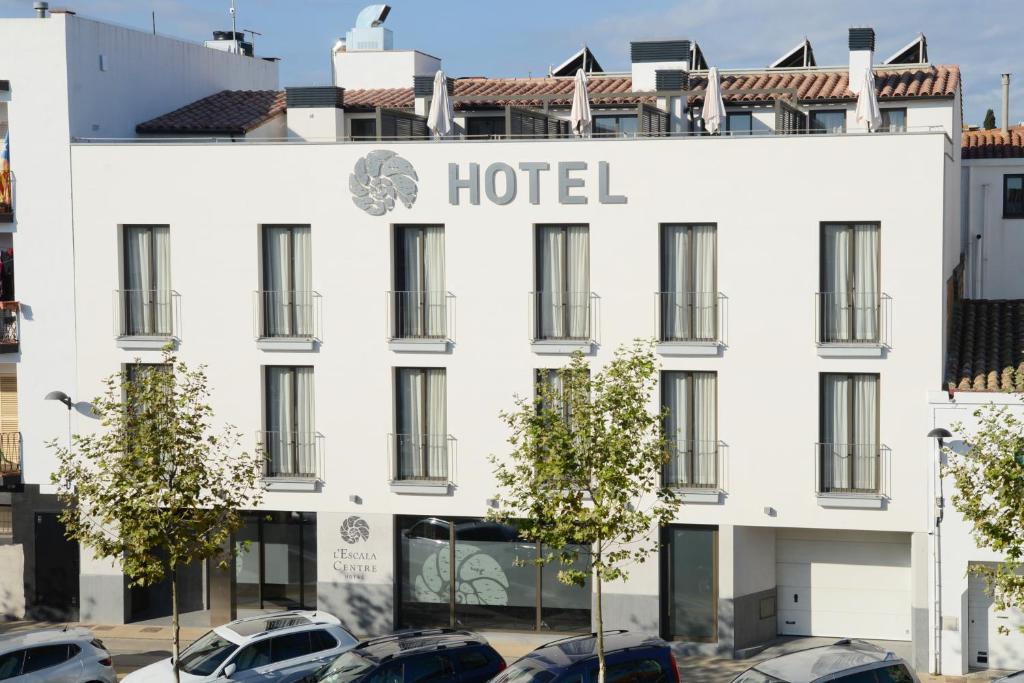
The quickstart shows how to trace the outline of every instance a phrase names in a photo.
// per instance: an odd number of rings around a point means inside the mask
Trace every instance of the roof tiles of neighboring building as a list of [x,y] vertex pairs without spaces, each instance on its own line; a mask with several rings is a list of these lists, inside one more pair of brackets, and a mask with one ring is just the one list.
[[243,135],[286,110],[285,91],[263,90],[258,91],[240,90],[225,90],[201,99],[176,110],[137,125],[136,132],[142,134],[176,134]]
[[979,300],[965,299],[955,303],[950,328],[950,337],[948,341],[946,378],[947,388],[953,391],[1024,392],[1024,300]]
[[1008,136],[1000,129],[965,131],[962,135],[962,159],[985,159],[1024,158],[1024,125],[1010,128]]

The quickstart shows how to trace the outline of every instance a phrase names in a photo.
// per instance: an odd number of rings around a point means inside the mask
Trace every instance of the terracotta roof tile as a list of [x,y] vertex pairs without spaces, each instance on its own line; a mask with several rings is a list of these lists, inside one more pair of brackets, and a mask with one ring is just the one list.
[[204,133],[214,135],[242,135],[285,110],[285,91],[262,90],[258,91],[236,90],[225,90],[194,102],[171,112],[137,125],[136,133],[146,134]]
[[950,335],[947,346],[946,384],[948,389],[956,391],[1024,392],[1024,300],[974,300],[966,299],[955,303],[950,328]]
[[966,131],[962,134],[962,158],[971,159],[1024,158],[1024,126],[1018,126],[1010,129],[1009,136],[1005,135],[1001,129]]

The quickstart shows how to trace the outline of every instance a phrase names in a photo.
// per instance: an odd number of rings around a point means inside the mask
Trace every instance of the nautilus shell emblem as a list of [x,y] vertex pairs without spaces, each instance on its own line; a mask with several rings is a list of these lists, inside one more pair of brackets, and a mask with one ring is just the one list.
[[370,535],[370,531],[368,523],[363,519],[357,516],[350,516],[343,521],[339,529],[340,535],[343,541],[351,544],[368,540]]
[[411,208],[417,197],[417,175],[410,162],[392,152],[385,150],[375,150],[358,160],[349,179],[349,188],[353,196],[353,201],[357,206],[373,216],[380,216],[392,210],[397,202],[401,202],[406,208]]

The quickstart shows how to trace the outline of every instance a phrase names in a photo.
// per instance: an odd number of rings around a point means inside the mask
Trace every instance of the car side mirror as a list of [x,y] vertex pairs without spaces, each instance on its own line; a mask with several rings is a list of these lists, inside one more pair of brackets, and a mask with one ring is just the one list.
[[229,678],[235,673],[236,669],[236,664],[232,662],[225,666],[223,673],[223,677]]

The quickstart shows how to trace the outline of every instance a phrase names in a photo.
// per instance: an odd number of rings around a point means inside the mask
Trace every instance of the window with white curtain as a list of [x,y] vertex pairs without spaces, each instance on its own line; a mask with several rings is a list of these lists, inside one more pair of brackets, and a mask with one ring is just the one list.
[[264,394],[265,400],[265,430],[263,442],[267,459],[267,476],[299,477],[310,478],[318,476],[317,439],[314,418],[314,391],[313,366],[266,366]]
[[666,224],[661,226],[661,248],[660,337],[662,341],[714,341],[718,339],[718,295],[716,289],[716,226],[709,224],[688,225],[684,224]]
[[536,339],[590,339],[591,301],[589,251],[589,227],[584,225],[539,225],[536,234],[535,311]]
[[443,226],[397,226],[395,232],[393,309],[395,337],[403,339],[418,338],[443,339],[447,337],[447,294],[445,283],[445,247]]
[[874,374],[836,374],[828,373],[821,376],[821,404],[819,458],[820,488],[821,492],[876,492],[880,490],[880,469],[881,447],[879,440],[879,376]]
[[662,375],[662,406],[666,413],[664,425],[665,438],[669,453],[669,459],[665,467],[664,479],[666,485],[687,488],[715,488],[719,487],[717,419],[717,375],[713,372],[665,371]]
[[[536,369],[534,373],[535,393],[540,396],[541,387],[551,387],[555,397],[563,397],[565,393],[564,370],[543,368],[544,369]],[[571,403],[563,402],[560,408],[563,416],[567,421],[571,416]],[[548,405],[542,405],[538,408],[546,408]],[[589,378],[589,369],[586,374]]]
[[427,480],[444,482],[449,480],[446,392],[446,372],[444,368],[397,368],[396,373],[396,432],[395,436],[396,470],[396,480]]
[[262,308],[262,337],[310,337],[314,335],[314,306],[311,276],[311,235],[309,226],[267,226],[262,227],[262,263],[260,304]]
[[819,295],[820,320],[820,335],[822,343],[877,343],[880,338],[880,314],[881,306],[879,232],[879,224],[843,224],[827,223],[822,226],[821,251],[821,291]]
[[170,244],[169,227],[165,225],[133,225],[123,227],[123,279],[120,299],[121,309],[121,336],[173,336],[173,308],[170,278]]

